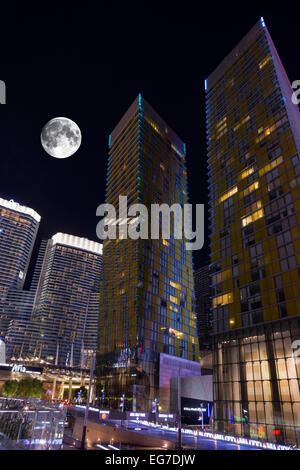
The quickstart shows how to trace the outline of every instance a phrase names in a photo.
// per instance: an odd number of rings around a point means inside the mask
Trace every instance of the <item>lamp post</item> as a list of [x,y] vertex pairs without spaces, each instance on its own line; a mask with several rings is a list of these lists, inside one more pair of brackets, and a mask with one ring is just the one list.
[[246,427],[248,423],[248,410],[242,409],[243,414],[244,426],[244,437],[246,437]]
[[91,391],[92,387],[94,370],[95,360],[95,352],[93,352],[92,357],[90,373],[89,387],[88,392],[87,401],[85,411],[84,421],[83,426],[82,437],[81,446],[81,450],[85,450],[85,442],[86,438],[87,422],[88,418],[89,406],[91,395]]
[[152,403],[152,413],[154,413],[155,417],[155,424],[157,424],[158,420],[158,409],[159,403],[158,405],[158,400],[156,397]]
[[181,372],[179,367],[178,374],[178,405],[177,403],[178,411],[178,449],[182,449],[182,444],[181,425]]

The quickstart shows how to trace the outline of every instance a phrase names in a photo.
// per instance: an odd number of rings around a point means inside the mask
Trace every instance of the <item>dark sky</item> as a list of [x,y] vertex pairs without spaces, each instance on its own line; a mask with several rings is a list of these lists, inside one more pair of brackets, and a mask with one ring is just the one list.
[[[205,119],[204,80],[258,19],[263,16],[291,81],[300,79],[300,54],[299,31],[300,11],[291,6],[285,10],[274,2],[269,7],[261,1],[259,7],[253,2],[223,2],[222,8],[215,2],[186,1],[182,2],[90,2],[86,1],[66,7],[57,2],[39,2],[40,6],[31,6],[26,2],[10,2],[10,6],[1,5],[1,78],[7,84],[7,105],[0,107],[0,127],[1,183],[0,196],[34,208],[42,217],[38,240],[60,231],[96,240],[96,208],[104,199],[108,136],[139,92],[186,143],[190,198],[193,203],[207,203]],[[83,139],[81,148],[75,155],[65,160],[50,158],[43,150],[40,143],[40,133],[43,126],[50,118],[64,116],[75,121],[81,128]],[[194,259],[196,267],[208,262],[208,241],[206,237],[205,248],[197,253]]]

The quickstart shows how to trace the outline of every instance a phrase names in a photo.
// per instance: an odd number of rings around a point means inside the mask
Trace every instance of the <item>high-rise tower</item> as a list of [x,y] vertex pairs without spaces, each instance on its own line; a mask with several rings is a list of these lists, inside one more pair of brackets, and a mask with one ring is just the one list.
[[[38,258],[37,269],[33,278],[33,285],[36,289],[33,311],[29,321],[17,321],[11,325],[8,338],[10,343],[11,354],[20,354],[24,357],[34,358],[54,364],[72,367],[79,367],[86,364],[88,357],[96,347],[97,343],[96,333],[98,328],[99,310],[99,301],[96,307],[96,297],[98,296],[102,261],[102,244],[67,234],[57,233],[47,243],[43,242]],[[21,336],[17,334],[21,328]]]
[[[97,373],[100,387],[105,389],[106,397],[118,397],[125,393],[126,406],[134,410],[152,410],[152,401],[158,398],[163,410],[168,411],[170,399],[170,379],[177,375],[180,367],[182,375],[200,374],[198,350],[198,343],[193,305],[193,277],[191,251],[186,251],[184,239],[152,239],[108,239],[104,242],[103,263],[103,282],[101,292],[101,313],[99,337],[100,344],[97,365]],[[183,206],[187,201],[187,182],[185,160],[185,145],[143,98],[139,95],[125,114],[110,136],[106,202],[114,205],[119,215],[119,196],[127,196],[128,207],[135,203],[142,203],[150,210],[151,204],[169,204],[177,203]],[[133,219],[124,222],[129,226]]]
[[21,290],[24,284],[31,255],[41,217],[32,209],[21,205],[11,200],[10,201],[0,198],[0,335],[5,336],[10,319],[10,315],[6,307],[8,291],[16,289]]
[[211,222],[211,275],[213,294],[212,303],[214,323],[214,420],[218,430],[278,441],[295,442],[299,437],[300,413],[300,394],[299,390],[300,362],[293,354],[294,341],[300,338],[300,191],[300,116],[298,107],[292,103],[292,89],[263,19],[261,19],[205,81],[207,108],[208,154],[210,186]]

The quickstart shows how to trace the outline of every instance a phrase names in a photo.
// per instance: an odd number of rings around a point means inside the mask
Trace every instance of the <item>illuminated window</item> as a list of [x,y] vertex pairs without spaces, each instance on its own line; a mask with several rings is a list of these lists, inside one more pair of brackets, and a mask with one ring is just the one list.
[[259,63],[259,68],[261,69],[271,60],[271,56],[268,56],[268,57],[264,59],[264,60]]
[[233,294],[234,293],[230,292],[229,293],[215,297],[213,300],[213,308],[220,306],[226,305],[233,302]]
[[170,280],[170,285],[173,287],[178,289],[181,290],[181,285],[178,283],[171,281]]
[[250,116],[248,115],[243,119],[234,127],[234,131],[236,131],[244,124],[250,120]]
[[261,176],[267,172],[271,170],[283,162],[283,157],[281,156],[279,157],[273,161],[266,165],[262,168],[259,171],[259,175]]
[[227,125],[227,117],[225,116],[222,120],[217,123],[215,127],[219,132],[220,128],[224,127],[224,125]]
[[241,179],[243,179],[254,173],[254,167],[251,167],[249,168],[243,172],[241,173],[240,178]]
[[236,186],[234,187],[226,193],[222,195],[219,199],[219,203],[223,202],[224,201],[230,197],[238,192],[238,187]]
[[242,195],[245,196],[249,195],[251,192],[259,188],[259,183],[260,182],[256,181],[247,188],[243,191]]
[[242,226],[244,227],[253,222],[254,222],[259,219],[263,217],[264,217],[264,213],[263,209],[261,209],[242,219]]
[[171,295],[170,296],[170,301],[178,305],[179,305],[179,300],[175,297]]

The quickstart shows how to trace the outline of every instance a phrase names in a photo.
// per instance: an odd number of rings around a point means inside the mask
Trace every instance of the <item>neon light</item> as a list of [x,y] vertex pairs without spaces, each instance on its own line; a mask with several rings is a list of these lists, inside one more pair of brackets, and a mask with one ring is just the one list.
[[205,90],[207,90],[207,80],[206,78],[204,84],[205,82]]
[[260,20],[263,27],[265,27],[265,24],[263,16],[262,18],[261,16]]

